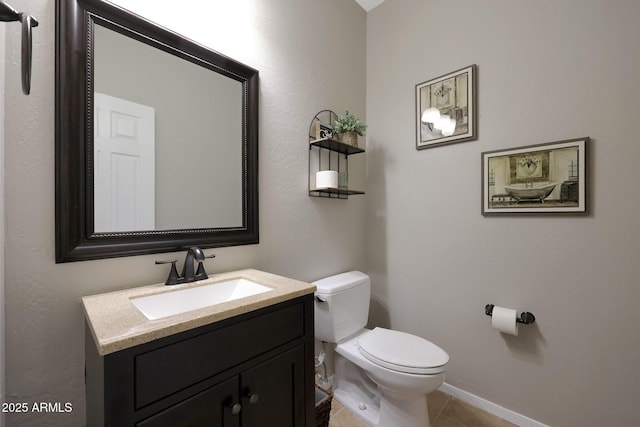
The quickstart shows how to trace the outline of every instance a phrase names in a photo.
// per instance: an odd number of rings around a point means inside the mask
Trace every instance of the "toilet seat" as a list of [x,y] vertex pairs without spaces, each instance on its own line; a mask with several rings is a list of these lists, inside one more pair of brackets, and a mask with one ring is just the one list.
[[371,362],[389,369],[405,373],[428,375],[438,374],[444,371],[449,358],[448,354],[439,347],[429,341],[414,335],[402,332],[377,327],[360,337],[358,341],[358,351]]

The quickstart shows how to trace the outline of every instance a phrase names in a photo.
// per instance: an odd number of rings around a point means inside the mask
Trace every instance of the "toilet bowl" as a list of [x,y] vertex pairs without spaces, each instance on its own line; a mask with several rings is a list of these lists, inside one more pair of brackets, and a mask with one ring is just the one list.
[[315,320],[316,338],[335,345],[334,395],[336,399],[373,427],[429,427],[429,422],[426,395],[435,390],[443,383],[449,357],[445,351],[427,340],[411,334],[377,327],[371,330],[364,328],[367,321],[370,292],[370,278],[364,273],[353,271],[313,282],[316,286]]

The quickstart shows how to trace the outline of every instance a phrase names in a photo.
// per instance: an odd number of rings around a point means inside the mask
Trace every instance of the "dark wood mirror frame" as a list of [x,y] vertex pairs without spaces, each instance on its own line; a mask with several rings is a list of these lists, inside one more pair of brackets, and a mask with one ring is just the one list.
[[[195,43],[114,5],[98,0],[56,0],[56,58],[55,115],[56,263],[177,251],[193,246],[205,248],[259,243],[258,224],[258,74],[256,70]],[[243,94],[242,140],[243,218],[241,227],[94,233],[93,188],[93,26],[94,22],[226,76],[241,82]],[[188,209],[188,201],[179,195],[177,203],[184,203]],[[207,190],[204,186],[194,190],[194,195]]]

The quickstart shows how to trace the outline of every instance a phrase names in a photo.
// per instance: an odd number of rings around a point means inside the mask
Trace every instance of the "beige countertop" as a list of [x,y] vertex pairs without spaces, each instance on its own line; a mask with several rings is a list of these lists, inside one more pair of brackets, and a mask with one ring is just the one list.
[[[308,283],[253,269],[249,269],[211,275],[208,279],[187,284],[168,286],[161,284],[140,287],[83,297],[82,302],[86,318],[100,355],[104,355],[222,320],[314,292],[317,287]],[[155,320],[150,320],[137,309],[129,299],[163,293],[220,282],[241,277],[274,289],[271,291]]]

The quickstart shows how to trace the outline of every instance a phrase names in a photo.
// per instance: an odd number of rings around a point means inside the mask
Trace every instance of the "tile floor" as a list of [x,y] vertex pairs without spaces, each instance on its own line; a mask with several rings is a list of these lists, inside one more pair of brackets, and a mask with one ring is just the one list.
[[[467,404],[440,391],[436,391],[428,395],[428,404],[431,423],[431,427],[517,427],[516,425],[495,416],[484,411]],[[329,427],[369,427],[369,426],[334,399],[333,398]]]

